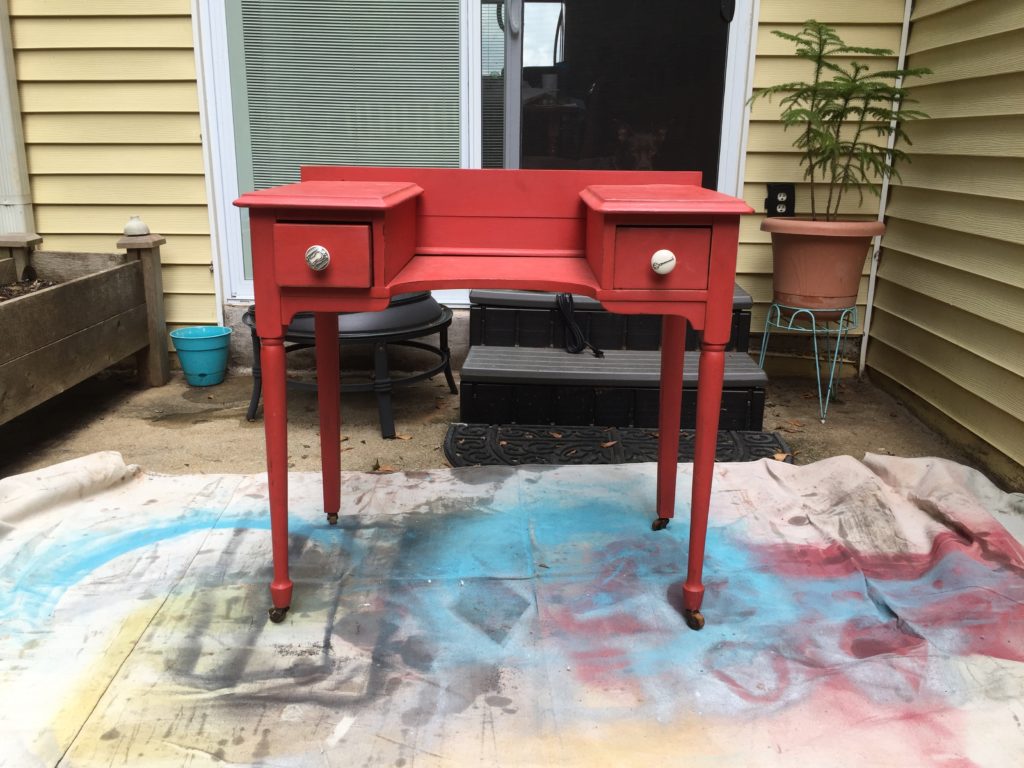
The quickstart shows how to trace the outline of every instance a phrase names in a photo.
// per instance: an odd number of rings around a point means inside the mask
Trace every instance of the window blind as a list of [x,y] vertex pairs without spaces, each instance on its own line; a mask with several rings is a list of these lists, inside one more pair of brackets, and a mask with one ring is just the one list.
[[256,188],[297,181],[300,165],[315,164],[459,166],[460,154],[460,0],[241,0],[241,42],[248,110],[246,117],[250,141],[253,183]]

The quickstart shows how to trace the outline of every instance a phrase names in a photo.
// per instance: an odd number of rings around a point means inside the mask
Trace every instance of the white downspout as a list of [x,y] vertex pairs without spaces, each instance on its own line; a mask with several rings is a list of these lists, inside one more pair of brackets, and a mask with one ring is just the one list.
[[[880,260],[882,235],[872,238],[871,253],[871,260],[867,300],[858,365],[858,377],[862,377],[866,367],[866,356],[873,311],[873,306]],[[906,65],[907,51],[913,0],[905,0],[905,6],[897,69],[903,69]],[[878,221],[884,221],[891,179],[887,176],[883,179],[880,194]],[[891,132],[886,146],[889,150],[893,149],[896,138]],[[897,87],[902,86],[902,77],[896,83]]]
[[0,0],[0,166],[3,170],[0,174],[0,233],[34,233],[35,228],[18,89],[11,32],[8,0]]

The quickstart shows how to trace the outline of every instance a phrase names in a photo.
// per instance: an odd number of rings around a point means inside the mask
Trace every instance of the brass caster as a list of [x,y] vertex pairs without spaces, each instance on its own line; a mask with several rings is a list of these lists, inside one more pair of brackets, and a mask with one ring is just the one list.
[[668,527],[670,520],[669,518],[664,518],[660,517],[655,519],[652,523],[651,527],[653,531],[659,531],[664,529]]
[[328,514],[327,519],[328,523],[333,526],[338,524],[338,514]]
[[290,607],[279,608],[277,607],[271,607],[268,611],[269,618],[272,623],[281,623],[284,619]]
[[684,610],[684,618],[688,627],[693,630],[698,631],[704,628],[705,624],[705,619],[702,613],[698,610]]

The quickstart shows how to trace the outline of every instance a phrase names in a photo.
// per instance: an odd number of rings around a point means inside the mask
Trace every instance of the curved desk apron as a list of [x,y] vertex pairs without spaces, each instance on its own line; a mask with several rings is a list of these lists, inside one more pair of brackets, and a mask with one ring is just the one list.
[[743,201],[701,187],[698,172],[484,170],[315,166],[303,168],[300,183],[244,194],[235,204],[250,209],[257,329],[262,342],[265,426],[274,571],[270,618],[281,622],[291,604],[293,587],[288,568],[287,429],[284,337],[292,317],[299,311],[312,311],[315,317],[324,507],[328,519],[335,519],[340,508],[339,390],[336,312],[383,311],[393,295],[413,291],[452,288],[506,288],[576,293],[596,298],[611,312],[663,315],[656,514],[654,529],[664,528],[673,516],[686,324],[702,332],[687,577],[683,587],[686,621],[693,629],[703,627],[701,581],[724,367],[724,350],[729,338],[740,214],[753,212]]

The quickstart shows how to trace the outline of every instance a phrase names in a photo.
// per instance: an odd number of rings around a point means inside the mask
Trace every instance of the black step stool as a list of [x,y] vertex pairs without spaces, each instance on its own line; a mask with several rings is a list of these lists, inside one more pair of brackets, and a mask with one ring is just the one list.
[[[381,436],[393,439],[396,435],[391,400],[392,387],[414,383],[443,372],[452,395],[458,393],[451,368],[448,341],[448,329],[452,321],[452,311],[435,300],[428,291],[394,296],[387,309],[377,312],[343,313],[338,315],[338,344],[367,344],[373,347],[374,377],[372,382],[341,383],[341,393],[374,391],[377,396]],[[391,378],[387,351],[389,344],[419,349],[436,355],[439,361],[428,370],[399,378]],[[250,421],[255,420],[262,389],[260,354],[261,344],[255,328],[256,308],[253,304],[243,316],[243,322],[250,328],[253,347],[253,389],[246,417]],[[315,347],[314,316],[310,313],[297,313],[285,333],[285,352]],[[316,383],[288,379],[288,389],[316,391]],[[434,334],[439,334],[439,344],[435,346],[412,340]]]
[[[542,292],[477,290],[470,292],[470,350],[461,370],[460,418],[463,422],[482,424],[552,424],[570,426],[657,427],[660,366],[661,316],[625,315],[606,312],[597,300],[574,295],[574,319],[590,342],[605,352],[602,359],[588,353],[572,354],[565,351],[566,324],[556,305],[556,295]],[[734,291],[732,333],[727,347],[720,430],[762,430],[767,377],[748,354],[751,296],[737,286]],[[683,401],[681,428],[694,428],[699,334],[688,328],[683,386],[688,392]]]

